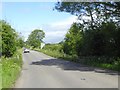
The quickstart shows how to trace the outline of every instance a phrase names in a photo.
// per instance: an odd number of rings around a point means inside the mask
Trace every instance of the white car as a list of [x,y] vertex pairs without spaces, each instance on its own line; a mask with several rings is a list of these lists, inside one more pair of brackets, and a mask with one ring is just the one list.
[[24,53],[29,53],[30,51],[31,50],[25,49],[24,48]]

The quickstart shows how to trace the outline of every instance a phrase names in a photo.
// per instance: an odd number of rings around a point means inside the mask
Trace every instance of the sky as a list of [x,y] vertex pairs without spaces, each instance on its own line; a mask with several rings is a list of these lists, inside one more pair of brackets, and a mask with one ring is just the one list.
[[0,4],[0,12],[2,8],[2,18],[0,15],[0,19],[6,20],[16,31],[22,34],[22,37],[23,35],[26,41],[28,37],[28,36],[33,30],[38,29],[42,29],[45,33],[45,38],[42,40],[46,43],[58,43],[64,39],[65,35],[73,22],[76,22],[77,18],[77,17],[65,12],[58,12],[57,10],[53,10],[54,7],[56,2],[2,2],[2,7],[1,6]]

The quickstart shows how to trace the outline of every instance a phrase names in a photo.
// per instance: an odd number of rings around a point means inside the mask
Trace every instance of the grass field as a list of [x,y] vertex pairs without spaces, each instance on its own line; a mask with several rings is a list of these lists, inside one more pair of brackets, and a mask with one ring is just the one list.
[[19,75],[21,70],[22,64],[22,50],[21,49],[17,51],[13,56],[9,58],[1,57],[1,62],[0,62],[2,65],[2,70],[1,68],[0,72],[2,72],[2,80],[1,78],[2,82],[2,88],[8,88],[12,87]]

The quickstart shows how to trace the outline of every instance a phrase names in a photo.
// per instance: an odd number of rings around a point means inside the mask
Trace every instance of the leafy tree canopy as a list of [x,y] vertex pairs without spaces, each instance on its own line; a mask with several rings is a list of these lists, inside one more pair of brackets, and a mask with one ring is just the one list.
[[2,20],[3,21],[0,21],[1,24],[2,22],[2,28],[0,28],[0,31],[2,32],[0,32],[2,36],[2,55],[4,55],[8,57],[12,56],[16,50],[16,39],[17,35],[15,31],[6,21]]
[[36,47],[40,47],[40,43],[44,41],[41,40],[45,37],[45,32],[44,34],[43,30],[35,29],[36,30],[32,31],[28,38],[27,42],[29,45],[34,47],[35,48]]
[[[60,2],[56,3],[55,8],[57,10],[61,12],[67,12],[74,15],[78,16],[78,19],[83,21],[83,22],[84,25],[88,24],[86,25],[90,26],[92,27],[88,27],[93,29],[104,21],[105,23],[105,21],[107,22],[114,19],[115,20],[116,18],[117,20],[119,16],[120,18],[120,2],[116,2],[112,1],[113,2]],[[90,19],[88,20],[86,20],[82,17],[85,17],[83,16],[90,17]]]

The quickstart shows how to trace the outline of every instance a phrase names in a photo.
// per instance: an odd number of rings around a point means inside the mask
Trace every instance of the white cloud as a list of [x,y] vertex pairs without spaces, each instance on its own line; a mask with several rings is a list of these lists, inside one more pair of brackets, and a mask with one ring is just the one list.
[[67,31],[53,31],[49,32],[46,32],[46,35],[49,36],[62,36],[67,33],[65,32]]
[[63,40],[65,36],[65,35],[67,32],[67,30],[55,31],[54,29],[53,31],[51,30],[49,31],[45,31],[45,38],[43,40],[44,42],[49,43],[57,43]]
[[63,20],[56,22],[51,23],[43,26],[43,30],[44,30],[46,35],[44,36],[46,36],[45,38],[44,40],[43,38],[44,42],[49,43],[57,43],[63,40],[65,36],[65,35],[73,22],[77,22],[77,17],[75,16],[71,16]]
[[35,27],[36,26],[33,26],[29,27],[24,27],[24,29],[19,28],[18,32],[21,32],[25,39],[25,42],[28,38],[28,37],[33,30],[37,29],[41,29],[41,30],[43,29],[39,26]]
[[77,16],[72,16],[62,21],[51,23],[51,26],[54,27],[65,26],[73,24],[72,23],[77,21]]
[[27,41],[27,39],[30,34],[30,32],[26,32],[25,34],[24,32],[25,41]]
[[[37,27],[35,26],[28,27],[24,26],[24,30],[22,30],[23,31],[22,35],[25,37],[25,41],[26,41],[31,32],[35,29],[41,29],[45,32],[45,38],[42,40],[46,43],[57,43],[63,40],[65,36],[65,35],[73,22],[76,22],[77,21],[77,17],[75,16],[71,16],[67,18],[57,22],[53,22],[48,24],[43,24],[42,27],[42,29],[41,26],[37,25]],[[21,32],[21,28],[20,30]]]

